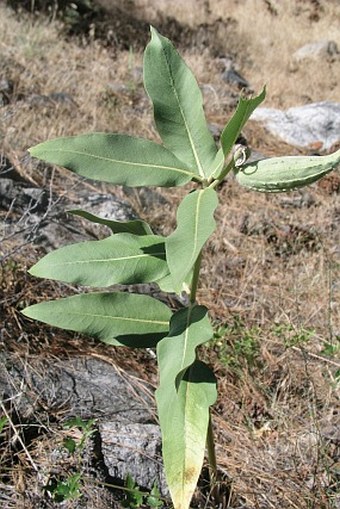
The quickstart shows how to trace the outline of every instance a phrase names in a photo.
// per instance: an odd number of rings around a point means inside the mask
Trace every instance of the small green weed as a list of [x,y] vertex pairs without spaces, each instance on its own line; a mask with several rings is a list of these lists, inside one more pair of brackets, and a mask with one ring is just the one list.
[[81,497],[82,477],[81,473],[77,473],[75,474],[71,474],[63,480],[52,478],[49,482],[45,489],[51,494],[55,502],[61,503],[67,500],[73,500],[77,499]]
[[90,419],[86,421],[82,420],[79,416],[71,419],[64,423],[64,428],[67,429],[78,428],[81,432],[81,438],[77,441],[72,438],[66,438],[63,443],[64,447],[70,452],[68,453],[74,453],[75,451],[82,452],[84,448],[87,441],[95,431],[94,425],[95,421],[94,419]]
[[2,416],[1,418],[0,416],[0,434],[2,433],[8,421],[7,417],[6,416]]
[[340,336],[335,336],[334,340],[331,342],[325,342],[321,351],[321,354],[326,356],[329,357],[335,357],[339,355],[340,353]]
[[315,330],[311,328],[305,328],[297,329],[290,324],[275,324],[272,329],[273,334],[279,339],[283,338],[284,346],[288,348],[301,346],[307,344],[315,335]]
[[81,460],[80,456],[83,451],[88,440],[95,431],[94,425],[95,419],[83,420],[79,417],[75,417],[64,423],[64,429],[70,429],[77,428],[80,432],[80,436],[76,438],[67,437],[63,441],[63,447],[72,455],[77,453],[76,460],[78,472],[72,473],[66,476],[62,476],[58,477],[54,476],[50,479],[45,489],[47,491],[51,494],[54,501],[60,503],[69,500],[73,500],[81,497],[82,495],[81,490],[83,486],[83,477],[80,471],[81,467]]
[[260,329],[257,327],[247,327],[237,316],[232,324],[222,324],[216,329],[213,338],[207,346],[214,348],[222,364],[231,368],[237,371],[246,365],[251,368],[257,364],[259,355],[259,349]]
[[135,482],[133,478],[129,474],[126,479],[126,487],[125,485],[126,492],[125,499],[122,503],[123,507],[125,507],[133,509],[137,509],[147,504],[147,506],[153,509],[160,508],[164,505],[160,498],[160,493],[158,488],[156,484],[154,484],[152,489],[149,493],[141,491],[139,487]]

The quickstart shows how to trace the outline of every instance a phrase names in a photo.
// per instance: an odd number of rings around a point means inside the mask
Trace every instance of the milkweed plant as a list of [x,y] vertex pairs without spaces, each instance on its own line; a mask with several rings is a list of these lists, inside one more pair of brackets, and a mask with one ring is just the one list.
[[235,144],[244,126],[254,110],[265,98],[265,89],[255,97],[241,97],[236,110],[224,128],[221,137],[221,148],[217,147],[210,132],[204,115],[201,92],[194,76],[170,41],[151,27],[151,38],[144,52],[144,86],[153,105],[154,121],[163,144],[123,134],[95,133],[49,140],[30,149],[31,155],[49,163],[61,166],[87,178],[130,187],[149,186],[177,187],[193,182],[188,193],[177,208],[177,228],[167,237],[156,235],[148,224],[141,220],[121,222],[96,217],[83,210],[72,211],[90,221],[104,223],[111,229],[111,234],[103,240],[79,242],[50,252],[29,270],[31,275],[97,288],[120,284],[157,283],[163,292],[188,293],[188,305],[175,313],[164,303],[148,295],[115,291],[91,292],[32,305],[23,310],[25,316],[62,328],[93,336],[110,345],[122,345],[134,348],[156,348],[159,373],[159,384],[156,393],[157,410],[162,434],[162,452],[166,477],[174,509],[189,509],[207,449],[212,481],[217,473],[210,409],[217,397],[216,379],[210,367],[198,358],[197,347],[213,338],[213,330],[206,307],[198,303],[196,298],[203,249],[216,227],[214,213],[218,205],[217,189],[228,173],[233,171],[240,185],[261,192],[283,192],[313,183],[335,168],[340,161],[340,150],[331,155],[306,157],[279,157],[247,163],[247,149]]

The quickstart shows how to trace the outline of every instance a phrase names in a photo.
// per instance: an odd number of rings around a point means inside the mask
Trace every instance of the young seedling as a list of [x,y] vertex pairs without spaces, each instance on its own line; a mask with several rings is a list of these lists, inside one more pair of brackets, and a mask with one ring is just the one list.
[[237,109],[222,132],[221,148],[217,148],[207,125],[203,110],[201,93],[194,76],[168,39],[151,28],[151,39],[144,54],[144,84],[153,105],[155,123],[163,144],[121,134],[97,133],[51,140],[30,149],[32,156],[66,168],[84,177],[124,186],[182,186],[189,182],[196,183],[196,189],[188,193],[179,206],[177,213],[177,228],[167,237],[156,235],[144,221],[120,222],[97,218],[84,211],[74,211],[88,220],[108,224],[113,234],[104,240],[83,242],[61,248],[48,254],[29,270],[31,275],[95,287],[108,287],[114,284],[157,283],[162,290],[179,293],[187,289],[190,305],[173,313],[167,305],[147,295],[107,291],[82,294],[32,305],[23,311],[26,316],[56,326],[94,336],[108,344],[135,347],[156,347],[159,372],[159,386],[156,392],[157,409],[162,433],[162,451],[167,481],[175,509],[188,509],[202,467],[206,445],[213,479],[216,473],[216,463],[209,407],[217,400],[216,382],[213,371],[198,358],[197,347],[214,337],[207,308],[197,303],[196,298],[203,248],[216,227],[214,213],[218,204],[217,187],[229,172],[233,170],[240,185],[263,192],[278,192],[291,190],[314,182],[337,166],[340,160],[340,151],[328,156],[312,157],[283,157],[247,164],[247,151],[243,148],[234,146],[241,131],[254,110],[265,99],[265,88],[256,98],[241,97]]

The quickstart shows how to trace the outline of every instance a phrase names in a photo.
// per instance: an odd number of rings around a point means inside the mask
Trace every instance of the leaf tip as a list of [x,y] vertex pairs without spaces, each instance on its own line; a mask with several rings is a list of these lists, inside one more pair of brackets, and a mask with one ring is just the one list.
[[152,25],[150,25],[150,28],[151,38],[159,37],[159,34],[156,28]]
[[31,318],[30,312],[30,308],[33,306],[28,306],[19,312],[21,313],[21,314],[27,318]]

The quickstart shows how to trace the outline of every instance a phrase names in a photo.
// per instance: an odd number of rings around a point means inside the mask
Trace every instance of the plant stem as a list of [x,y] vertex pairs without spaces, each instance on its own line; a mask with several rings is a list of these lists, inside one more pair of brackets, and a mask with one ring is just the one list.
[[213,484],[216,481],[217,477],[217,463],[215,450],[215,446],[213,432],[211,416],[211,414],[209,414],[209,422],[207,436],[207,445],[208,455],[209,467],[210,481],[211,489]]
[[225,167],[221,173],[218,179],[215,180],[208,186],[214,188],[220,184],[227,175],[234,167],[235,163],[234,164],[234,159],[231,159],[227,165]]

